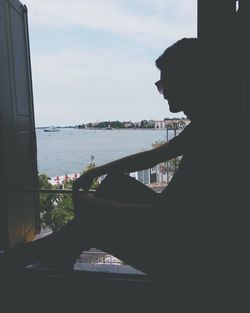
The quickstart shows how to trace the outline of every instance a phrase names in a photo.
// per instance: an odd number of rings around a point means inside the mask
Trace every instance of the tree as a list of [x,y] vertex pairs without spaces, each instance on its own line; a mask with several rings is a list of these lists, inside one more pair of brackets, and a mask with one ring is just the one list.
[[85,124],[84,123],[80,125],[77,125],[77,128],[80,129],[84,129],[85,128]]
[[93,126],[91,122],[89,123],[88,124],[87,122],[86,127],[91,128],[93,127],[91,126]]
[[[90,189],[92,190],[96,190],[98,187],[99,186],[99,182],[97,178],[96,177],[93,181],[92,185]],[[93,164],[89,164],[85,169],[83,172],[84,173],[90,170],[96,166]]]
[[148,128],[148,121],[146,120],[142,120],[140,126],[142,128]]
[[[46,193],[40,193],[40,210],[41,226],[44,228],[49,227],[53,231],[57,231],[74,218],[74,210],[72,198],[72,194]],[[39,182],[39,188],[44,189],[56,190],[57,188],[51,184],[49,182],[50,177],[44,174],[38,174]],[[72,189],[73,181],[69,179],[63,182],[63,189]],[[97,189],[99,183],[97,179],[95,179],[91,187],[92,190]],[[89,171],[95,165],[91,164],[85,168],[83,172]]]
[[108,121],[102,121],[104,122],[100,122],[97,124],[97,128],[107,128],[109,126],[110,122]]
[[110,126],[113,128],[123,128],[124,126],[122,122],[118,121],[111,121]]
[[[39,197],[40,215],[41,213],[40,219],[41,217],[41,226],[44,228],[48,226],[47,221],[47,215],[48,215],[55,209],[56,199],[57,198],[56,194],[52,193],[40,193]],[[39,174],[38,176],[38,180],[39,188],[42,189],[54,189],[53,187],[49,182],[50,177],[45,174]]]
[[[177,170],[181,160],[181,157],[178,157],[174,158],[166,162],[167,171],[172,177],[176,171]],[[163,140],[158,140],[153,143],[152,142],[152,147],[155,148],[165,143],[165,141]]]
[[[40,210],[41,226],[44,228],[49,227],[53,232],[58,230],[67,223],[74,217],[74,210],[73,206],[72,197],[70,194],[44,193],[40,193]],[[57,188],[51,185],[48,180],[51,178],[46,175],[42,174],[38,176],[39,178],[39,184],[41,189],[47,189],[56,190]],[[67,181],[63,183],[64,189],[68,189],[72,188],[72,181]]]

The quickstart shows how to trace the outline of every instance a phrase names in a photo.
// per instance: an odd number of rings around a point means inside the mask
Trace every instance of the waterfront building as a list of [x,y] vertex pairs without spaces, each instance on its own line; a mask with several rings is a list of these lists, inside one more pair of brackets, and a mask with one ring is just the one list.
[[154,122],[154,128],[160,129],[171,128],[183,128],[189,124],[191,120],[184,118],[180,119],[171,119],[159,120]]

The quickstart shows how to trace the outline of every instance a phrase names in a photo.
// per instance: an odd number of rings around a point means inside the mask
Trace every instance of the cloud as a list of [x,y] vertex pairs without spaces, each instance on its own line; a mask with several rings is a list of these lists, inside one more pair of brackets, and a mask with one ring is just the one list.
[[[104,30],[149,46],[154,46],[168,39],[173,40],[186,36],[186,34],[196,36],[196,30],[193,22],[196,18],[195,0],[174,1],[174,0],[163,1],[155,0],[137,1],[137,10],[133,10],[133,4],[124,6],[124,1],[118,0],[114,1],[108,0],[103,1],[99,0],[76,0],[72,1],[58,0],[45,0],[41,1],[27,0],[26,3],[29,8],[31,16],[30,21],[33,27],[40,28],[70,29],[76,27],[82,27],[92,30]],[[145,15],[145,5],[149,9]]]
[[123,120],[139,120],[143,118],[159,118],[167,112],[167,105],[158,95],[155,88],[154,83],[158,78],[158,71],[155,67],[153,62],[149,63],[147,59],[139,58],[129,55],[123,55],[102,51],[100,55],[89,53],[85,51],[68,50],[57,53],[45,55],[41,55],[33,58],[33,69],[34,95],[36,118],[37,125],[43,125],[45,116],[49,124],[65,125],[100,120],[118,119]]
[[[158,80],[158,72],[154,65],[154,59],[170,44],[183,36],[196,36],[196,0],[90,0],[74,0],[70,1],[62,0],[26,0],[29,14],[29,28],[32,33],[31,45],[35,114],[37,126],[52,125],[72,125],[90,121],[116,119],[122,120],[159,119],[168,116],[172,116],[167,109],[167,103],[158,95],[154,86],[154,81]],[[108,44],[102,47],[100,41],[103,36],[107,40],[111,37],[115,45]],[[80,29],[82,30],[75,41],[70,41],[69,35]],[[52,39],[59,34],[63,39],[64,45],[59,41]],[[50,46],[54,42],[58,43],[58,48],[53,50]],[[91,43],[96,42],[96,45],[89,45],[88,40],[91,36]]]

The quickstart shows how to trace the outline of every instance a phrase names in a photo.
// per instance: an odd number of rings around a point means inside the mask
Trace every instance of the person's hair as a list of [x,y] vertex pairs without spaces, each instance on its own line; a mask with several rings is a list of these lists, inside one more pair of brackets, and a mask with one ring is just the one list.
[[200,43],[197,38],[183,38],[175,43],[171,46],[167,48],[164,52],[156,61],[156,66],[162,71],[167,70],[165,69],[174,67],[174,68],[179,70],[184,73],[193,73],[200,70],[201,63],[202,59],[202,53]]

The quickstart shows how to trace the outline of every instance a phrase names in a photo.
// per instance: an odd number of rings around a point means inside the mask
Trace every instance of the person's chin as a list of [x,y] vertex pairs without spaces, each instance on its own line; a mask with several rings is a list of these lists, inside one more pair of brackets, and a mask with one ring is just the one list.
[[183,110],[179,107],[175,106],[174,106],[170,104],[169,105],[169,109],[171,113],[177,113],[181,111]]

